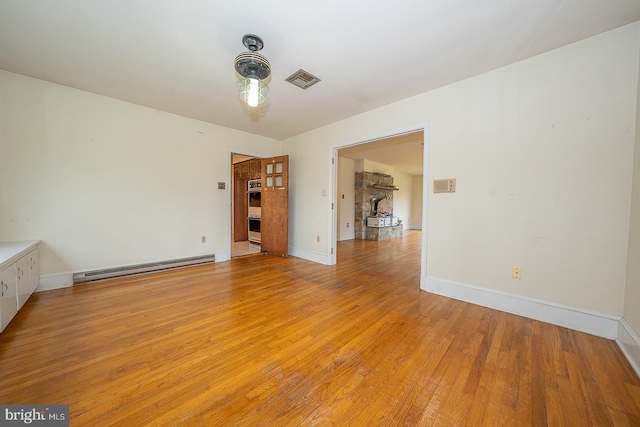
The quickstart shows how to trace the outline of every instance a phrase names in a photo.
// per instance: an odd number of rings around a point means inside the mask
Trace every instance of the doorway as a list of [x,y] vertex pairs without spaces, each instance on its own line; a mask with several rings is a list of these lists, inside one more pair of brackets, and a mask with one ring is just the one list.
[[256,156],[231,152],[231,208],[230,216],[231,220],[230,251],[231,258],[256,254],[260,253],[260,214],[258,209],[260,205],[259,193],[255,187],[255,181],[260,179],[260,166],[261,158]]
[[270,157],[261,157],[236,153],[231,153],[230,242],[230,258],[261,253],[276,256],[288,257],[288,201],[289,179],[289,157],[285,155]]
[[[406,230],[421,230],[421,249],[420,253],[421,265],[420,285],[422,288],[426,279],[427,241],[426,216],[428,204],[428,123],[379,134],[366,139],[338,144],[330,147],[333,161],[331,177],[332,199],[335,209],[331,209],[330,236],[332,243],[331,248],[337,248],[337,241],[355,238],[356,228],[348,218],[355,220],[354,209],[349,207],[354,204],[354,200],[348,200],[350,189],[343,188],[345,182],[349,185],[350,180],[345,178],[341,173],[351,173],[350,168],[341,168],[341,159],[346,159],[350,162],[359,162],[359,168],[364,168],[363,163],[369,163],[368,168],[376,168],[378,173],[400,176],[403,184],[411,194],[404,193],[402,197],[412,199],[413,205],[401,209]],[[337,250],[331,249],[328,265],[335,265],[337,261]],[[348,206],[346,216],[344,210]]]

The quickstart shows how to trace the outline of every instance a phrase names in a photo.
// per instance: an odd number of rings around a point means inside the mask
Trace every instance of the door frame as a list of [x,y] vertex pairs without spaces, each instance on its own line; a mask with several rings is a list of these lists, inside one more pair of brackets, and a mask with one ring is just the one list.
[[430,121],[396,129],[389,130],[353,140],[337,143],[329,146],[329,186],[331,193],[331,201],[328,205],[328,236],[327,241],[328,265],[335,265],[337,261],[337,238],[338,174],[338,149],[355,146],[389,138],[422,131],[424,144],[423,159],[422,217],[421,267],[420,278],[420,289],[426,289],[427,268],[428,224],[429,185],[429,162],[430,140]]
[[233,154],[237,154],[259,158],[271,157],[273,156],[263,153],[259,153],[254,151],[232,148],[228,148],[226,177],[224,182],[228,182],[228,189],[226,190],[227,196],[227,212],[228,212],[226,224],[226,234],[225,238],[226,242],[226,251],[227,255],[226,259],[221,259],[218,261],[226,261],[231,259],[232,255],[232,243],[231,234],[233,217],[234,213],[232,209],[233,205],[232,201],[233,197]]

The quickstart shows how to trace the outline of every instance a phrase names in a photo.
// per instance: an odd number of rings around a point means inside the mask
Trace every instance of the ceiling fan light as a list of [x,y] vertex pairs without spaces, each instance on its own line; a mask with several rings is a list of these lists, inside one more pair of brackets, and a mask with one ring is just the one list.
[[256,107],[264,102],[269,90],[268,85],[262,81],[271,75],[271,67],[268,60],[257,52],[263,48],[264,44],[261,38],[252,34],[246,34],[243,38],[243,44],[250,51],[239,54],[235,59],[234,67],[237,74],[241,77],[237,82],[237,88],[239,93],[240,99],[246,103],[251,107]]
[[269,91],[268,85],[261,80],[249,77],[250,78],[239,79],[237,82],[237,88],[239,93],[240,99],[251,107],[256,107],[264,102]]
[[267,79],[271,73],[271,66],[268,60],[260,54],[256,52],[244,52],[238,55],[237,55],[234,61],[234,67],[236,72],[243,77],[255,76],[260,79]]

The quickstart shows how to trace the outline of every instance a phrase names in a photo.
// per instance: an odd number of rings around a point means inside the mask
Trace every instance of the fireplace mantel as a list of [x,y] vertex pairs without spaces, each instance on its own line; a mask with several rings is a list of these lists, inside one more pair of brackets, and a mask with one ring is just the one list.
[[372,188],[385,190],[389,190],[396,191],[400,189],[394,186],[388,186],[376,184],[374,185],[370,185],[369,188]]

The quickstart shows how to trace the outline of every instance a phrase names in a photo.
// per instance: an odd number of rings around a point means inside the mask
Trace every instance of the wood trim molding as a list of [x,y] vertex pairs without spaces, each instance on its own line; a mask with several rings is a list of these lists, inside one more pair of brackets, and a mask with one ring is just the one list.
[[43,275],[40,276],[40,284],[35,292],[39,292],[69,287],[73,287],[73,272],[67,272],[63,273],[59,273]]
[[355,234],[354,232],[350,232],[352,233],[341,234],[337,240],[340,241],[351,240],[355,239]]
[[229,261],[231,258],[230,254],[228,251],[224,251],[222,252],[214,252],[215,258],[217,263],[218,262]]
[[424,284],[423,290],[440,295],[518,315],[583,332],[613,340],[618,337],[618,325],[621,318],[619,317],[578,308],[516,295],[480,287],[431,277],[427,277]]
[[315,262],[320,264],[329,265],[329,255],[322,253],[296,247],[290,245],[288,248],[289,255],[300,258],[310,261]]
[[618,345],[636,373],[640,378],[640,338],[638,335],[625,320],[623,317],[619,323],[618,330],[618,334],[616,341]]

